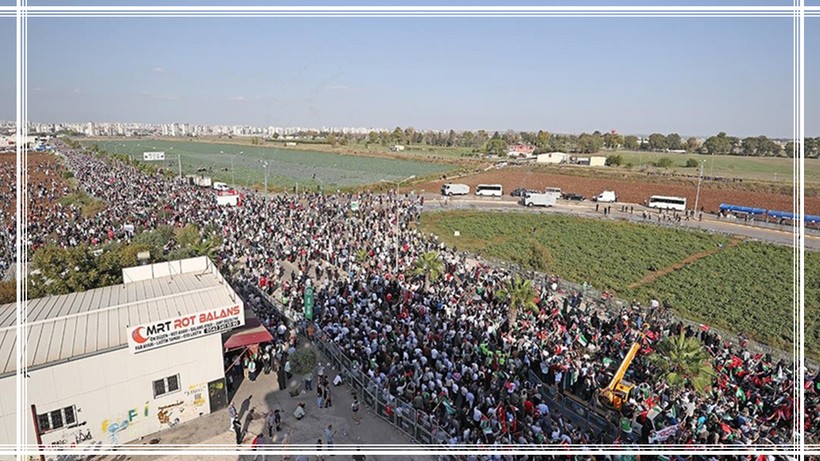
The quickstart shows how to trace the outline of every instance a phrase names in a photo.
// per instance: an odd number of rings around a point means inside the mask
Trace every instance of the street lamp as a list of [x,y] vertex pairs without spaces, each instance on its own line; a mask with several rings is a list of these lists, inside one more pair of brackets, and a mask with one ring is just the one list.
[[697,188],[694,210],[695,213],[698,213],[698,209],[699,195],[701,184],[705,160],[701,160],[700,170]]
[[264,181],[264,188],[266,194],[268,190],[268,162],[265,160],[259,160],[259,162],[265,170]]
[[[231,158],[231,163],[232,183],[232,187],[235,188],[235,177],[234,162],[234,158],[238,155],[244,154],[241,150],[238,154],[234,154]],[[222,153],[222,151],[219,152]]]
[[[399,259],[398,255],[399,241],[398,232],[399,234],[399,227],[398,223],[399,219],[399,215],[398,204],[396,208],[395,225],[395,236],[396,240],[395,249],[395,272],[397,276],[398,270]],[[381,180],[379,181],[383,183],[396,184],[396,196],[398,199],[399,189],[400,185],[405,182],[414,179],[416,175],[413,175],[397,182],[395,181]]]

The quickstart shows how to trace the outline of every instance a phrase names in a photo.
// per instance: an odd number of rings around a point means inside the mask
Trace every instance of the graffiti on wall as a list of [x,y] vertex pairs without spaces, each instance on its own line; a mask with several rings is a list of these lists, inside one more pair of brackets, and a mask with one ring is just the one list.
[[171,404],[166,405],[158,407],[157,417],[161,425],[162,424],[167,424],[171,427],[179,423],[179,417],[172,418],[174,411],[174,409],[183,405],[185,401],[178,401]]
[[181,422],[189,420],[201,415],[207,412],[207,383],[199,383],[188,387],[184,392],[182,400],[178,400],[158,407],[157,418],[161,425],[166,425],[172,427]]
[[115,445],[120,444],[119,438],[121,433],[131,427],[141,419],[149,416],[149,406],[147,402],[142,409],[134,408],[127,410],[124,415],[119,416],[112,418],[104,419],[101,425],[103,434],[107,434],[111,443]]

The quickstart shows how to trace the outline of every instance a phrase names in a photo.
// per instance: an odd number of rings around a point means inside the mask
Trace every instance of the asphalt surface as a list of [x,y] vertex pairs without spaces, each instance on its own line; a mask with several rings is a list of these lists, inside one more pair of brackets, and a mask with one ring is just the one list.
[[[505,196],[500,198],[476,197],[472,196],[444,197],[434,194],[424,194],[425,201],[424,211],[430,212],[464,209],[495,210],[569,214],[578,216],[602,219],[623,220],[638,223],[658,225],[658,211],[641,205],[624,203],[600,204],[599,211],[595,211],[596,201],[573,202],[559,199],[554,207],[525,207],[519,204],[517,197]],[[794,232],[790,226],[782,226],[774,223],[756,222],[748,223],[727,218],[719,219],[714,215],[704,213],[702,222],[696,219],[684,220],[679,223],[661,221],[660,224],[669,227],[696,229],[724,234],[733,235],[775,244],[793,246],[797,243]],[[807,228],[804,237],[804,249],[811,251],[820,251],[820,232]],[[633,207],[633,213],[621,213],[621,206]],[[642,210],[651,214],[652,220],[642,220]],[[610,207],[611,214],[604,214],[602,209],[606,206]]]

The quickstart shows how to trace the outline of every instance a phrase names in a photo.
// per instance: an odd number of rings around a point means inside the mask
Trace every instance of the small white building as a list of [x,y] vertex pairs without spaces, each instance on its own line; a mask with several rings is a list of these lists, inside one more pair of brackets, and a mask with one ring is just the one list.
[[569,158],[568,154],[561,152],[551,152],[537,155],[536,163],[550,163],[555,164],[562,163],[566,162]]
[[589,158],[589,166],[595,167],[600,166],[605,166],[606,164],[606,157],[602,156],[592,156],[590,157]]
[[[227,406],[227,392],[224,373],[222,333],[245,324],[243,302],[207,257],[196,258],[123,269],[124,284],[64,295],[28,300],[28,317],[25,374],[17,374],[15,348],[15,304],[0,305],[0,444],[15,444],[17,415],[22,410],[27,414],[23,443],[47,447],[102,446],[109,447],[123,444]],[[29,390],[23,408],[17,409],[15,388],[18,377]]]
[[405,146],[401,145],[395,145],[390,148],[390,151],[395,152],[405,151]]

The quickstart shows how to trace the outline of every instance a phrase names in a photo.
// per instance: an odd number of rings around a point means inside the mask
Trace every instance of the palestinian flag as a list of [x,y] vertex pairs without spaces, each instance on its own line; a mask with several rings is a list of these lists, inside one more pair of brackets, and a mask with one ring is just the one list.
[[492,423],[490,419],[483,415],[482,414],[482,419],[480,425],[481,428],[484,434],[492,434],[493,432]]
[[588,341],[584,335],[580,333],[576,339],[583,347],[587,347],[588,343]]

